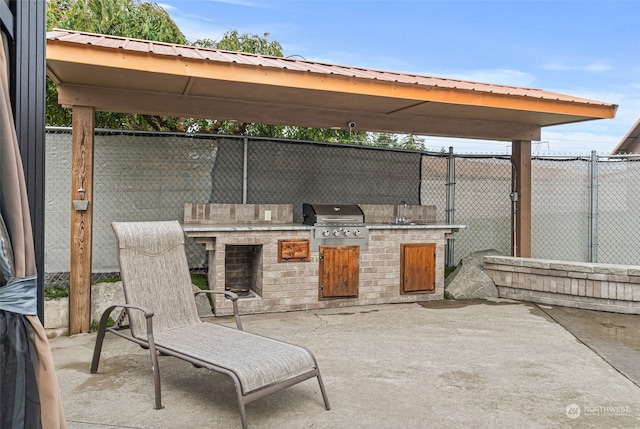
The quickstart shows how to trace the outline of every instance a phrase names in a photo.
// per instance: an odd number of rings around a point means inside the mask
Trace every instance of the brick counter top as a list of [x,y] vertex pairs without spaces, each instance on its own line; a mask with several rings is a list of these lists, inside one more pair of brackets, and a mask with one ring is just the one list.
[[[187,233],[231,232],[236,231],[242,232],[251,231],[285,231],[308,230],[314,229],[314,226],[303,224],[279,224],[257,223],[244,225],[220,224],[215,225],[193,224],[183,224],[183,230]],[[455,231],[466,228],[466,225],[430,224],[416,223],[407,223],[405,224],[367,224],[366,227],[371,230],[394,229],[449,229]]]
[[193,233],[204,233],[227,232],[232,232],[236,231],[240,232],[255,231],[290,231],[311,230],[315,227],[309,225],[301,224],[282,224],[260,223],[256,223],[254,224],[184,224],[183,227],[184,232],[188,234]]
[[367,224],[366,227],[371,230],[392,229],[449,229],[455,231],[466,228],[466,225],[459,225],[437,224],[414,223],[410,222],[411,223],[399,224]]

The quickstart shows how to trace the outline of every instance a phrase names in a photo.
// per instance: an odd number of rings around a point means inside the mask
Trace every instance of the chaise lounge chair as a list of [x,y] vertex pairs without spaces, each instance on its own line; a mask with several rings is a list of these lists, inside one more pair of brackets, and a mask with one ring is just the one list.
[[[118,257],[126,304],[110,306],[103,314],[100,321],[90,373],[97,373],[104,337],[107,331],[139,344],[150,351],[155,389],[155,409],[162,408],[158,355],[174,356],[201,367],[228,375],[234,381],[243,429],[247,428],[245,404],[313,377],[317,377],[326,410],[330,408],[315,356],[305,348],[243,331],[238,313],[237,294],[225,291],[202,291],[206,293],[223,293],[232,300],[237,329],[206,322],[199,318],[184,248],[184,235],[179,222],[116,222],[112,224],[118,243]],[[106,327],[109,316],[116,307],[122,310],[114,327]]]

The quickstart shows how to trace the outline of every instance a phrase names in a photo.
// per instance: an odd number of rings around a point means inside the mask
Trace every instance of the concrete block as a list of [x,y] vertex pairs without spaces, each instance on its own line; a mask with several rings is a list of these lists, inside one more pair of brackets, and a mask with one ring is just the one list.
[[573,278],[579,278],[586,279],[588,274],[584,272],[569,271],[568,273],[567,271],[567,276]]
[[593,272],[597,274],[620,275],[624,276],[628,275],[628,270],[627,266],[622,265],[604,264],[592,264],[593,268]]
[[521,266],[524,267],[534,270],[541,271],[548,271],[550,267],[550,264],[548,260],[534,259],[530,259],[526,260],[522,260],[521,262]]
[[575,296],[579,294],[579,290],[578,281],[577,279],[571,279],[570,284],[570,294]]
[[590,280],[586,280],[585,285],[585,296],[589,297],[593,297],[594,295],[594,282]]
[[579,279],[578,282],[578,295],[581,296],[585,296],[586,294],[586,280],[582,279]]
[[505,256],[498,256],[490,255],[484,257],[484,262],[498,265],[507,266],[522,266],[523,258],[517,258]]
[[609,283],[608,284],[608,290],[609,290],[608,294],[608,298],[611,299],[617,299],[617,285]]
[[531,268],[531,274],[534,274],[540,276],[546,276],[550,275],[550,271],[546,269],[538,268]]
[[632,285],[626,284],[623,285],[624,293],[623,299],[627,301],[632,301],[633,299],[633,290],[631,286]]
[[592,296],[597,298],[601,298],[602,296],[602,282],[598,281],[591,281],[593,285],[593,292]]
[[61,335],[67,335],[69,328],[69,299],[66,297],[57,299],[45,301],[44,310],[44,326],[48,337],[53,337]]
[[[121,280],[120,282],[98,283],[91,286],[91,321],[99,321],[104,311],[110,306],[116,304],[124,304],[125,302],[123,287]],[[111,317],[114,319],[118,316],[117,311],[114,311]]]

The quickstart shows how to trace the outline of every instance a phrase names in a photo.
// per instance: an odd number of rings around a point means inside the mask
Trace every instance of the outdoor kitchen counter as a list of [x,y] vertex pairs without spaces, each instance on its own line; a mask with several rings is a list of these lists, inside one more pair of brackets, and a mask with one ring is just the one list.
[[[183,229],[187,235],[192,237],[201,236],[201,233],[208,234],[214,232],[231,232],[236,231],[240,232],[255,231],[309,231],[314,229],[314,226],[294,223],[292,224],[282,224],[260,223],[262,224],[239,225],[225,224],[213,225],[191,224],[184,224]],[[453,232],[466,228],[466,225],[430,224],[420,223],[390,224],[367,224],[366,227],[370,230],[393,229],[449,229]]]
[[[410,222],[403,224],[379,223],[367,224],[368,234],[367,245],[330,245],[314,250],[314,231],[317,227],[301,223],[259,221],[252,223],[205,224],[194,222],[184,222],[183,229],[186,235],[205,247],[209,286],[213,290],[250,289],[248,296],[243,296],[238,302],[241,313],[278,312],[364,305],[439,300],[444,298],[444,251],[448,239],[465,225]],[[434,283],[428,290],[417,290],[407,285],[405,279],[422,277],[420,273],[410,274],[427,268]],[[324,283],[342,275],[345,266],[353,267],[355,263],[354,277],[349,277],[348,285],[354,291],[342,294],[339,281],[330,288]],[[221,294],[212,297],[214,314],[229,315],[233,312],[232,303]],[[341,292],[340,296],[328,295],[329,290]],[[405,269],[410,271],[408,275],[401,275]]]
[[186,234],[193,237],[202,236],[200,233],[208,234],[214,232],[227,232],[268,231],[288,231],[305,230],[309,231],[315,228],[313,226],[301,224],[285,224],[263,223],[257,223],[253,224],[240,225],[236,224],[217,224],[213,225],[193,224],[184,224],[183,229]]
[[457,232],[458,230],[466,228],[466,225],[444,224],[429,224],[417,222],[418,223],[408,222],[410,223],[400,224],[391,223],[387,224],[368,224],[366,225],[369,230],[392,229],[444,229],[451,230],[451,232]]

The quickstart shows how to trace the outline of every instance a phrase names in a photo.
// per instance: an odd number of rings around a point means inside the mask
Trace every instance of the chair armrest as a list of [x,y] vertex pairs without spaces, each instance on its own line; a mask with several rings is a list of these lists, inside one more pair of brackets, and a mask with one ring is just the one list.
[[[153,330],[152,323],[152,318],[154,314],[153,309],[147,307],[135,305],[127,304],[116,304],[109,307],[104,311],[102,315],[99,323],[98,332],[103,332],[107,329],[107,325],[109,317],[115,308],[120,308],[128,310],[131,309],[141,311],[143,312],[146,319],[147,329],[147,334],[152,334]],[[120,326],[121,319],[125,316],[121,313],[116,324],[116,330],[124,328]]]
[[[105,334],[107,330],[117,335],[130,340],[140,345],[145,348],[150,348],[152,355],[156,353],[155,343],[153,336],[153,331],[152,318],[154,314],[153,310],[147,307],[127,304],[117,304],[108,307],[103,313],[100,320],[98,330],[91,368],[91,373],[97,372],[100,355]],[[147,341],[137,338],[132,335],[126,335],[119,331],[119,327],[113,328],[107,328],[108,319],[115,308],[128,309],[142,311],[146,319]]]
[[223,294],[232,301],[234,316],[236,324],[238,330],[243,330],[241,322],[239,315],[238,305],[237,301],[239,296],[236,293],[224,290],[200,290],[193,293],[196,295],[201,293],[210,294]]
[[109,318],[114,309],[118,308],[127,309],[133,309],[141,311],[144,313],[145,318],[150,319],[154,314],[153,310],[147,307],[127,304],[116,304],[107,308],[103,313],[100,320],[99,329],[102,327],[104,322],[104,327],[105,329]]

